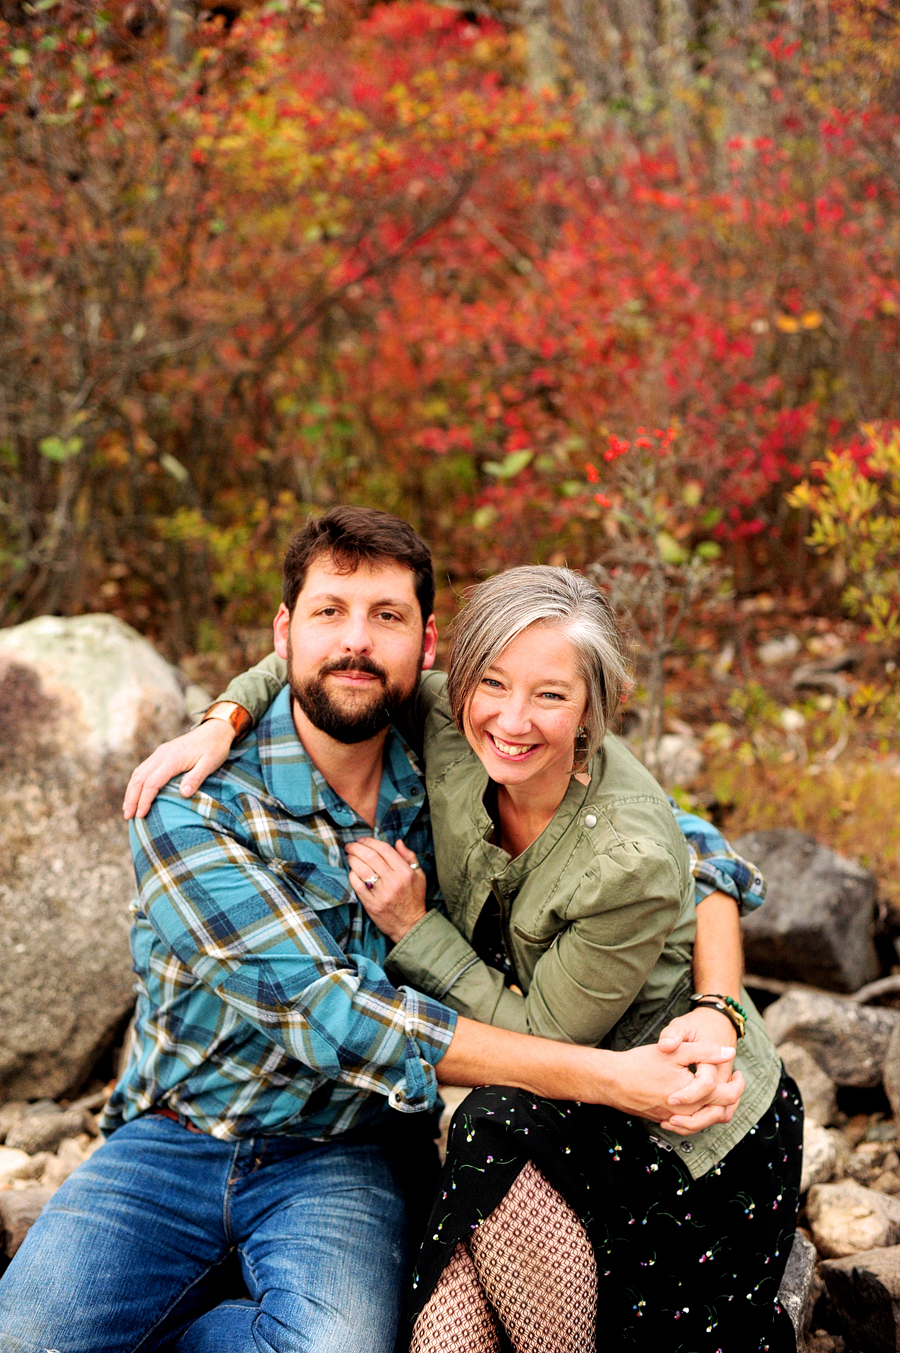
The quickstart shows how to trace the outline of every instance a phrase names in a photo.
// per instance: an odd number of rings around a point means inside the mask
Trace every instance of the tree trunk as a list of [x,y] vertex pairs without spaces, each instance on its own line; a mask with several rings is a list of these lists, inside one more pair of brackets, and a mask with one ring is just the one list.
[[529,87],[536,93],[548,88],[555,91],[558,86],[558,73],[547,0],[524,0],[521,11],[522,26],[526,37]]

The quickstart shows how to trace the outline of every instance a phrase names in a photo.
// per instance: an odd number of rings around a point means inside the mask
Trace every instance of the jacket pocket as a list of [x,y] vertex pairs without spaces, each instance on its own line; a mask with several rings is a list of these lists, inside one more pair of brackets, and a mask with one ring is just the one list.
[[547,935],[541,936],[537,936],[526,931],[519,926],[514,924],[512,930],[516,937],[533,947],[542,950],[548,949],[556,939],[559,932],[555,931]]
[[693,985],[693,977],[690,972],[681,981],[663,1005],[643,1019],[640,1012],[626,1013],[612,1032],[609,1044],[622,1051],[654,1042],[662,1029],[672,1019],[690,1010],[689,996]]

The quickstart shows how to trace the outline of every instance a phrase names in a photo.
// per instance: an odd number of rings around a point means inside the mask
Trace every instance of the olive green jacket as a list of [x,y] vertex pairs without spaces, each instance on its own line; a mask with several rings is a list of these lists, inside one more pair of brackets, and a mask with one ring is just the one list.
[[[423,730],[426,780],[435,832],[436,863],[448,914],[432,910],[390,951],[387,974],[440,1000],[466,1016],[515,1031],[619,1050],[654,1041],[668,1020],[689,1010],[696,913],[686,845],[663,792],[649,773],[610,735],[592,762],[587,787],[573,777],[565,798],[544,832],[515,860],[492,842],[494,826],[483,800],[489,780],[483,766],[454,727],[443,691],[445,676],[431,672],[423,677],[414,725]],[[760,1018],[744,992],[741,999],[750,1017],[735,1060],[747,1084],[734,1118],[685,1139],[648,1123],[652,1136],[679,1154],[693,1178],[708,1172],[744,1136],[772,1102],[781,1066]],[[506,987],[502,974],[481,961],[470,943],[481,909],[492,892],[499,902],[504,938],[521,993]],[[283,665],[268,658],[262,667],[233,681],[224,698],[239,702],[258,719],[283,681]]]

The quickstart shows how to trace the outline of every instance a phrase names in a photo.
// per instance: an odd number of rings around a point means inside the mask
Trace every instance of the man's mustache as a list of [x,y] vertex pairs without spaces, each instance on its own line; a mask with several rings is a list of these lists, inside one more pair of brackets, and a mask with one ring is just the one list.
[[387,673],[382,667],[364,655],[359,655],[355,657],[350,656],[335,660],[323,666],[320,670],[320,677],[335,672],[351,671],[364,673],[378,678],[383,684],[387,686]]

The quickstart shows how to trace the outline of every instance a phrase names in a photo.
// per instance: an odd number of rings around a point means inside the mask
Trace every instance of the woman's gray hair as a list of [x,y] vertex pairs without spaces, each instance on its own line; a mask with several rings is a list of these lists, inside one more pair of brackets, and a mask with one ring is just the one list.
[[464,713],[486,671],[514,639],[532,626],[541,625],[560,630],[573,646],[578,669],[587,687],[585,760],[599,748],[629,682],[629,667],[615,614],[605,596],[583,576],[567,568],[533,565],[512,568],[481,583],[466,591],[466,604],[452,626],[447,694],[456,726],[464,733]]

